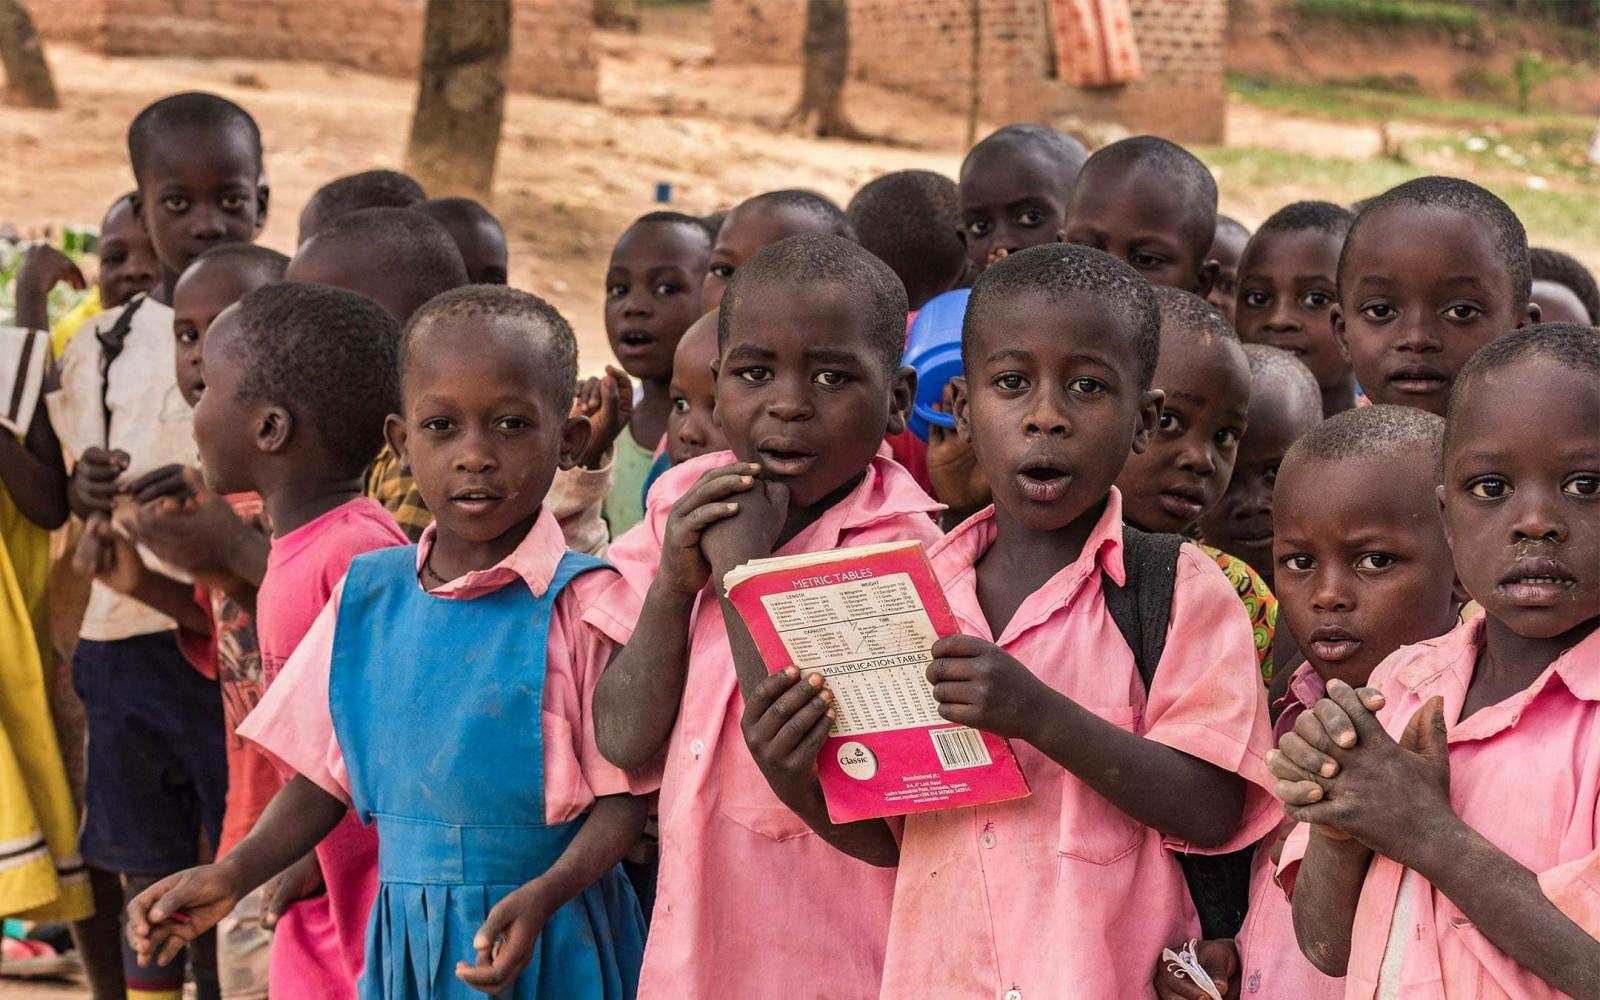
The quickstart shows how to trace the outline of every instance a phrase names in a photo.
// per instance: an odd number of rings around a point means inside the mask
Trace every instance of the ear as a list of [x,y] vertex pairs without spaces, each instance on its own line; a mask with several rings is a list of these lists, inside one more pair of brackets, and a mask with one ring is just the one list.
[[969,415],[969,399],[966,377],[958,376],[951,379],[949,384],[953,392],[952,411],[956,424],[958,439],[967,444],[972,444],[972,434]]
[[720,429],[723,425],[720,414],[720,355],[711,361],[710,366],[713,382],[713,400],[712,419],[713,425]]
[[1199,265],[1197,273],[1197,286],[1194,291],[1201,298],[1207,297],[1215,284],[1220,272],[1220,262],[1215,259],[1208,259]]
[[1334,339],[1340,354],[1347,364],[1352,364],[1347,336],[1345,320],[1340,304],[1335,304],[1330,309],[1330,322]]
[[1518,321],[1517,328],[1541,322],[1542,309],[1536,302],[1530,301],[1526,308],[1526,317]]
[[275,405],[267,405],[258,410],[255,420],[254,435],[255,444],[259,451],[269,454],[279,453],[286,447],[292,436],[294,419],[291,413],[283,407]]
[[559,435],[560,449],[558,455],[558,468],[563,471],[572,469],[577,465],[581,454],[587,446],[592,433],[592,426],[588,420],[581,416],[568,416],[561,425]]
[[894,374],[890,385],[891,407],[887,428],[888,435],[896,435],[904,432],[916,397],[917,377],[916,370],[910,366],[902,366]]
[[390,414],[385,418],[384,435],[387,443],[398,459],[403,467],[408,467],[409,462],[406,450],[408,442],[408,430],[404,420],[399,414]]
[[144,204],[142,195],[136,188],[129,196],[129,201],[135,221],[142,227],[145,225],[144,213]]
[[956,232],[964,247],[970,248],[970,239],[969,234],[965,225],[957,225]]
[[270,186],[263,177],[258,183],[256,191],[256,205],[257,209],[256,228],[258,232],[265,226],[267,220],[270,194]]
[[1067,242],[1064,229],[1062,230],[1058,230],[1055,235],[1054,242],[1059,243],[1065,243]]
[[1131,450],[1135,454],[1141,454],[1147,449],[1152,431],[1158,424],[1164,400],[1164,391],[1157,389],[1149,389],[1143,394]]

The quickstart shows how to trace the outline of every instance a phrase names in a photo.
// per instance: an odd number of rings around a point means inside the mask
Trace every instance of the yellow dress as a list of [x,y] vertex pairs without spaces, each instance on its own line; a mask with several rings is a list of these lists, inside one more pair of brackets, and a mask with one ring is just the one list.
[[49,534],[25,519],[4,487],[0,484],[0,916],[40,920],[79,920],[94,911],[85,867],[77,852],[78,820],[48,703],[45,664],[49,662],[45,595],[49,556]]

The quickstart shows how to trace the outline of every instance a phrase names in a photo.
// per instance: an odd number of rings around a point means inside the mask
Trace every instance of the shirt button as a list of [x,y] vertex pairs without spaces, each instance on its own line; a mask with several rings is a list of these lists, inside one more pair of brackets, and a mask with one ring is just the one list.
[[[994,833],[986,830],[980,837],[980,842],[984,848],[991,849],[996,845],[997,839]],[[1016,998],[1020,998],[1020,991],[1012,991],[1006,995],[1010,999],[1014,993]]]
[[696,756],[700,756],[705,752],[706,746],[703,740],[699,738],[695,738],[690,741],[689,748],[692,754]]
[[1256,972],[1249,977],[1246,984],[1247,991],[1251,993],[1255,993],[1259,991],[1261,983],[1260,973]]
[[[1004,1000],[1023,1000],[1023,993],[1019,990],[1014,989],[1007,992],[1004,997]],[[984,836],[992,836],[987,834]]]

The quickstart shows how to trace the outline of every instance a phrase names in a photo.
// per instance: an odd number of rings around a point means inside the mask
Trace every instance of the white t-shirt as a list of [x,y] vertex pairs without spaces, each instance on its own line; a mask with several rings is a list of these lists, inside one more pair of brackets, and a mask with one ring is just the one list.
[[[193,436],[192,413],[176,383],[172,308],[145,297],[135,314],[122,351],[109,368],[109,389],[102,404],[102,346],[96,334],[112,327],[127,305],[109,310],[91,319],[69,343],[62,356],[61,387],[45,399],[53,427],[71,463],[92,446],[125,451],[131,461],[122,481],[126,483],[152,470],[175,463],[195,466],[198,461]],[[112,641],[171,630],[176,626],[171,619],[95,581],[79,636],[93,641]],[[178,579],[187,580],[187,575],[141,550],[147,566]],[[108,440],[106,406],[111,412]]]

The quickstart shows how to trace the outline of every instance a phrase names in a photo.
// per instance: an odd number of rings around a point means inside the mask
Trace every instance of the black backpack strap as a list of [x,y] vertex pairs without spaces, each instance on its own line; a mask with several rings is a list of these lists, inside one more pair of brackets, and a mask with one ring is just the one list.
[[[1125,525],[1123,531],[1124,585],[1120,587],[1102,573],[1102,585],[1107,609],[1132,653],[1147,694],[1150,690],[1164,649],[1170,619],[1179,553],[1185,539],[1178,535],[1150,533]],[[1178,854],[1178,859],[1205,938],[1232,938],[1240,931],[1248,907],[1251,866],[1254,847],[1223,855]]]
[[101,393],[106,435],[106,447],[110,449],[110,428],[112,415],[108,400],[109,386],[109,372],[112,364],[123,351],[135,315],[146,299],[145,295],[141,295],[128,302],[110,327],[96,332],[95,336],[101,346],[102,354],[100,369],[102,378]]

